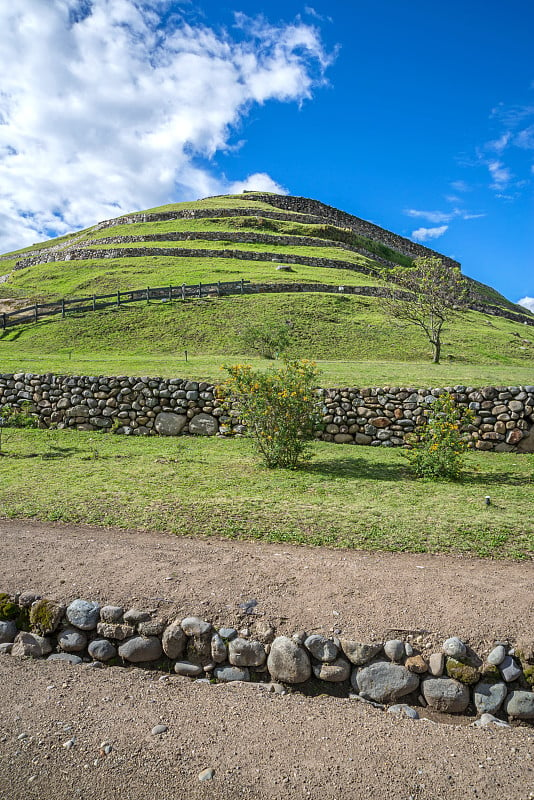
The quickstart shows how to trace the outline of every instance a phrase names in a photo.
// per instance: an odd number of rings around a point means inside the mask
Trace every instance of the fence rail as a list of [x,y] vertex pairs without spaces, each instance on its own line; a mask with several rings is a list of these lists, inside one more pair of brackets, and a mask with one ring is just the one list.
[[169,301],[176,299],[186,299],[218,296],[245,293],[247,284],[251,281],[241,279],[240,281],[226,282],[202,283],[190,285],[183,284],[160,287],[148,287],[141,289],[121,291],[103,295],[93,295],[80,298],[62,299],[57,301],[38,303],[12,312],[0,314],[0,329],[5,329],[12,326],[32,322],[36,322],[44,317],[60,314],[64,318],[68,311],[83,312],[100,310],[109,307],[118,307],[128,303],[154,300]]

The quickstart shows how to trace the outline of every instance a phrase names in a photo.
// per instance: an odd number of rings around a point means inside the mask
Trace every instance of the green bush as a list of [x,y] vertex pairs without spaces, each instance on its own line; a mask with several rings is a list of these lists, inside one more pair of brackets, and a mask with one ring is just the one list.
[[249,435],[253,438],[257,449],[268,468],[283,467],[293,469],[309,457],[309,443],[320,423],[320,401],[314,388],[317,384],[318,372],[314,364],[305,360],[285,362],[279,369],[262,372],[247,365],[224,366],[230,377],[219,391],[227,398],[237,400],[240,417],[247,427]]
[[32,404],[28,402],[22,402],[19,408],[7,404],[0,408],[0,417],[3,425],[7,427],[24,428],[34,428],[38,427],[38,419],[36,415],[30,411]]
[[464,460],[463,455],[469,446],[465,432],[465,427],[473,418],[472,412],[468,409],[458,407],[450,393],[444,393],[432,404],[426,414],[428,419],[421,432],[406,439],[410,447],[405,453],[416,476],[433,480],[441,478],[458,479],[461,474]]
[[245,348],[248,352],[258,353],[262,358],[273,359],[279,356],[289,345],[291,336],[289,326],[285,323],[262,323],[264,324],[250,326],[242,331],[242,341]]

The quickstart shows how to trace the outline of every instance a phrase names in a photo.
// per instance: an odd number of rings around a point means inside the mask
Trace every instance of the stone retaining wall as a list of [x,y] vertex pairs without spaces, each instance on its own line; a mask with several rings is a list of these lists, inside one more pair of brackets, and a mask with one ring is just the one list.
[[268,684],[271,690],[282,692],[293,686],[305,687],[312,681],[328,690],[328,684],[338,684],[338,691],[380,707],[390,706],[392,711],[417,718],[416,705],[447,713],[481,715],[481,724],[500,722],[495,713],[505,720],[534,720],[534,639],[530,638],[514,647],[508,642],[496,642],[487,653],[477,654],[457,636],[450,637],[437,647],[422,635],[408,635],[404,638],[385,641],[361,642],[342,635],[329,637],[316,632],[310,635],[302,631],[291,636],[278,635],[270,623],[254,612],[255,602],[240,605],[243,628],[218,627],[198,617],[170,618],[160,611],[105,605],[78,597],[68,605],[25,591],[13,597],[0,593],[0,654],[13,657],[30,657],[103,667],[107,665],[136,665],[212,682],[257,681]]
[[[174,378],[38,375],[30,373],[0,374],[0,412],[3,405],[18,406],[28,401],[43,426],[84,430],[108,429],[120,434],[201,435],[231,435],[245,432],[235,410],[216,396],[216,385]],[[336,443],[392,447],[405,445],[405,435],[423,424],[427,408],[445,389],[384,388],[334,388],[316,390],[323,405],[322,430],[317,431],[317,438]],[[480,389],[463,386],[447,387],[460,406],[468,406],[474,413],[474,419],[468,430],[472,446],[479,450],[534,452],[534,386],[485,387]]]

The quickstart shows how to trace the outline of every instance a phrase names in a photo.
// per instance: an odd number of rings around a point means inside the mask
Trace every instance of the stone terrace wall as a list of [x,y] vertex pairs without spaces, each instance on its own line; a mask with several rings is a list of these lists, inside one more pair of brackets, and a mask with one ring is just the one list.
[[247,199],[268,203],[279,208],[295,212],[317,216],[339,227],[350,228],[360,235],[365,236],[413,258],[429,256],[437,256],[442,259],[443,263],[455,268],[460,268],[460,263],[426,247],[352,215],[312,199],[301,197],[270,194],[255,194],[247,195]]
[[[228,410],[216,395],[216,385],[174,378],[35,375],[30,373],[0,374],[0,413],[3,405],[19,406],[24,402],[30,403],[43,426],[84,430],[108,429],[126,435],[158,434],[228,435],[244,433],[235,409]],[[319,389],[318,394],[323,402],[323,430],[317,432],[317,438],[336,443],[392,447],[404,445],[405,435],[413,431],[424,422],[424,411],[444,389],[420,390],[386,386],[382,388]],[[448,387],[460,405],[470,407],[476,416],[469,428],[472,446],[479,450],[534,452],[534,386],[487,387],[479,389],[463,386]]]
[[[528,638],[514,647],[508,642],[498,643],[481,657],[455,635],[437,645],[423,636],[407,634],[406,638],[364,643],[349,638],[301,632],[292,636],[278,635],[268,621],[254,615],[254,606],[244,611],[243,628],[215,627],[210,622],[194,616],[174,618],[157,611],[106,605],[78,598],[67,605],[26,591],[13,596],[0,593],[0,653],[13,657],[45,658],[103,668],[107,665],[136,665],[209,682],[257,681],[265,684],[270,691],[285,693],[286,686],[305,685],[313,680],[320,685],[337,684],[340,691],[381,708],[392,703],[391,712],[417,719],[419,715],[413,705],[449,713],[482,715],[476,725],[507,724],[491,715],[497,714],[509,720],[534,720],[534,642]],[[160,725],[153,733],[165,731]]]

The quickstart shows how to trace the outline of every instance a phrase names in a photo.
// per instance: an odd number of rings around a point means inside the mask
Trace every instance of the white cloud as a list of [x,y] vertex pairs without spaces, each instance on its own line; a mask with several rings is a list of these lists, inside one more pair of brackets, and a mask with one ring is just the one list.
[[238,181],[231,183],[228,189],[229,193],[236,194],[249,191],[256,191],[283,194],[288,194],[288,190],[274,181],[267,173],[256,173],[249,176],[243,181]]
[[252,105],[274,100],[299,103],[311,97],[314,87],[324,82],[324,72],[330,61],[316,28],[297,19],[296,23],[271,25],[262,18],[235,17],[240,33],[233,39],[228,32],[189,22],[176,14],[161,22],[171,5],[165,0],[28,0],[0,4],[1,51],[0,56],[0,252],[93,223],[103,218],[172,201],[231,191],[234,186],[282,191],[271,177],[261,172],[235,184],[214,172],[209,160],[217,152],[232,149],[232,137]]
[[522,306],[531,311],[534,313],[534,297],[524,296],[526,297],[524,297],[517,301],[517,304]]
[[432,223],[449,222],[457,214],[456,210],[450,212],[430,211],[411,209],[407,209],[404,213],[410,217],[419,218],[423,218]]
[[423,242],[432,239],[438,238],[442,236],[448,229],[449,225],[443,225],[438,227],[428,228],[422,227],[414,231],[413,231],[411,235],[413,239]]
[[501,161],[497,160],[486,162],[493,182],[490,188],[497,190],[502,190],[508,186],[512,179],[512,175],[510,169],[504,165]]
[[492,141],[487,144],[487,148],[496,152],[500,153],[504,151],[508,145],[512,137],[511,131],[506,131],[496,140]]

